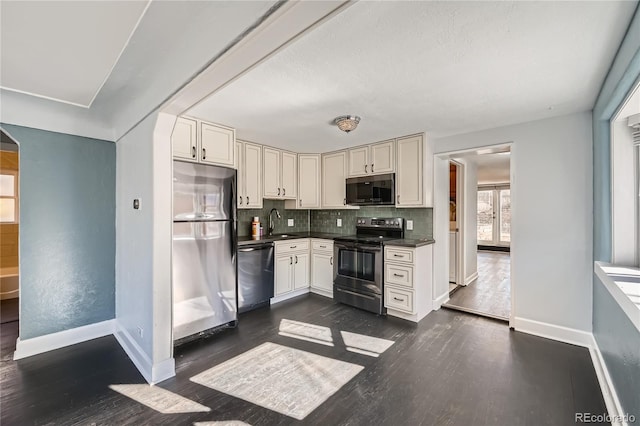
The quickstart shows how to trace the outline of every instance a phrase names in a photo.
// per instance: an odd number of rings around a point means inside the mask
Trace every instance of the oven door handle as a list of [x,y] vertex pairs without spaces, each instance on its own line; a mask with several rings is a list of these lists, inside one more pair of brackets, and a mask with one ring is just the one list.
[[355,247],[356,249],[361,250],[371,251],[375,251],[377,252],[382,251],[382,247],[381,246],[373,245],[365,245],[357,244]]
[[334,247],[339,250],[339,249],[343,249],[369,251],[374,251],[378,252],[382,251],[382,247],[377,245],[350,244],[345,244],[336,242],[335,244],[334,242]]

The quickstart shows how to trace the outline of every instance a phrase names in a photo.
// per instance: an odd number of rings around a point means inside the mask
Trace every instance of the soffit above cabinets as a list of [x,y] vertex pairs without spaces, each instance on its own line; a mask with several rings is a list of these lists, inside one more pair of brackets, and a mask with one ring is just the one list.
[[5,89],[85,107],[89,107],[111,72],[145,12],[150,1],[71,1],[67,2],[27,1],[3,1],[1,5],[1,22],[3,36],[1,42],[2,59],[0,85]]
[[[325,23],[305,34],[189,111],[189,115],[235,127],[240,138],[299,152],[324,152],[425,131],[431,136],[437,137],[503,126],[590,110],[636,7],[637,2],[357,2]],[[362,120],[356,131],[346,134],[331,124],[333,118],[347,114],[360,115]]]

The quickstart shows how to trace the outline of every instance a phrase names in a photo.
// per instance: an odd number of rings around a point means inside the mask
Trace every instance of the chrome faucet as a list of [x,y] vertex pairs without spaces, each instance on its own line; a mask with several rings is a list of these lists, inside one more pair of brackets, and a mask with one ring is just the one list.
[[273,235],[274,226],[273,221],[272,215],[275,210],[276,215],[279,220],[281,218],[281,214],[279,212],[276,208],[272,208],[269,214],[269,221],[268,234],[269,236]]

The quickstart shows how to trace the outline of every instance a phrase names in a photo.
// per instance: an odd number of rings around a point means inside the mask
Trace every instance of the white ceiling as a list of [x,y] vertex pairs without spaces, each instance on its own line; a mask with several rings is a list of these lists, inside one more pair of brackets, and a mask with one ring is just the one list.
[[[591,109],[603,80],[635,10],[637,2],[362,2],[357,3],[316,29],[291,44],[190,111],[190,115],[235,127],[239,138],[303,152],[327,151],[422,131],[437,137],[524,122]],[[355,114],[363,117],[359,129],[349,134],[342,133],[330,124],[334,117],[344,114]]]
[[79,1],[75,2],[27,1],[1,1],[1,20],[2,32],[1,45],[2,57],[0,73],[0,84],[2,88],[85,107],[89,107],[110,74],[147,8],[149,1]]

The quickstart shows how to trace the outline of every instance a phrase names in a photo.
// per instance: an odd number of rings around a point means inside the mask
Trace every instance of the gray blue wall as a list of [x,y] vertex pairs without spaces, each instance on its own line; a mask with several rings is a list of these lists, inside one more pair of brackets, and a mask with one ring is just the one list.
[[[640,12],[637,8],[634,18],[606,78],[593,110],[594,170],[594,260],[607,262],[611,261],[611,176],[610,131],[609,122],[619,106],[636,82],[640,81]],[[635,415],[636,419],[640,418],[640,334],[598,278],[594,274],[593,283],[593,333],[599,347],[624,411],[629,414]]]
[[23,340],[115,318],[115,200],[116,146],[111,142],[11,125],[2,124],[2,128],[20,144],[20,339]]

